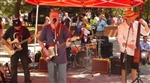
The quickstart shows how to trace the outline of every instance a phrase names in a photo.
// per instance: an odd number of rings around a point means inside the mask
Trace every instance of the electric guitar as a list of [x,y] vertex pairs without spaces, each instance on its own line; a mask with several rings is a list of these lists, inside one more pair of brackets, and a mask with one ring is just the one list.
[[[9,45],[9,46],[4,45],[4,47],[10,57],[16,53],[17,51],[21,51],[22,49],[21,44],[22,44],[28,41],[28,38],[20,42],[19,41],[17,38],[12,41],[8,41]],[[14,50],[12,50],[8,47],[11,46],[13,46]],[[36,37],[36,35],[33,36]],[[32,37],[31,35],[30,37]]]
[[[50,45],[47,49],[52,53],[50,55],[46,55],[46,54],[42,48],[41,52],[43,57],[46,62],[52,61],[50,60],[55,56],[54,45]],[[65,42],[62,43],[57,46],[57,50],[58,49],[67,43]],[[80,38],[78,37],[75,37],[71,38],[70,42],[73,41],[77,40],[78,39]],[[57,55],[56,54],[56,56],[57,56]]]

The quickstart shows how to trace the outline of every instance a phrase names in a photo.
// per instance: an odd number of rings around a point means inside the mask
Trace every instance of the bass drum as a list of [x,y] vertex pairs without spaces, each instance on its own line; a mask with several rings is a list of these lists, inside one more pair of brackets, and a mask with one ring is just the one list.
[[86,51],[80,51],[76,54],[75,58],[75,62],[77,65],[77,66],[81,67],[85,67],[87,64],[88,66],[88,64],[90,61],[90,57],[88,56],[87,55]]
[[144,50],[145,51],[141,51],[141,62],[144,66],[145,65],[148,59],[148,52]]

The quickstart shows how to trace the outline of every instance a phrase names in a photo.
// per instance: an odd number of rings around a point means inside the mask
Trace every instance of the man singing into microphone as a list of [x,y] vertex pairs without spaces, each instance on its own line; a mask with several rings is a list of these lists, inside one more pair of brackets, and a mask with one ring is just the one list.
[[[118,28],[118,40],[120,47],[121,54],[121,58],[119,59],[121,59],[122,71],[122,83],[126,83],[125,74],[126,76],[125,71],[126,71],[129,69],[125,70],[125,64],[127,60],[127,63],[127,68],[131,68],[131,74],[132,80],[133,82],[136,78],[137,71],[136,70],[138,69],[139,65],[139,63],[135,63],[133,62],[135,50],[136,48],[136,42],[138,27],[138,23],[139,23],[143,24],[141,26],[141,32],[139,32],[143,35],[148,35],[149,33],[149,29],[147,24],[143,19],[139,19],[139,21],[135,21],[135,19],[140,15],[135,12],[131,10],[127,10],[125,13],[124,18],[124,22],[119,25]],[[127,59],[126,61],[124,57],[125,53],[124,54],[125,50],[126,48],[127,57]],[[128,37],[128,33],[129,31],[129,35]]]
[[[48,70],[50,81],[50,83],[67,83],[66,80],[66,66],[67,62],[66,53],[66,46],[69,46],[70,44],[70,42],[69,41],[71,36],[70,35],[68,28],[66,28],[66,26],[61,24],[60,22],[59,24],[59,14],[57,10],[52,10],[49,15],[50,20],[50,24],[44,26],[44,28],[43,28],[40,36],[38,41],[42,49],[42,53],[43,53],[42,55],[47,63]],[[52,47],[57,48],[56,50],[57,50],[56,53],[54,52],[55,53],[53,57],[52,55],[53,51],[56,49],[52,50],[47,49],[51,47]],[[58,48],[59,47],[57,46],[63,43],[65,43],[65,44]],[[58,76],[56,75],[57,73],[58,75]],[[45,46],[44,44],[45,41]],[[59,80],[56,80],[57,79]]]

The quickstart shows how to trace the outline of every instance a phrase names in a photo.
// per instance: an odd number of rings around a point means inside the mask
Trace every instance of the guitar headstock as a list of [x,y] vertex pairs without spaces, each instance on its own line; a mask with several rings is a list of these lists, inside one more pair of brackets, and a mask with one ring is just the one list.
[[33,34],[35,35],[31,35],[29,38],[33,39],[34,37],[38,38],[40,36],[37,34]]

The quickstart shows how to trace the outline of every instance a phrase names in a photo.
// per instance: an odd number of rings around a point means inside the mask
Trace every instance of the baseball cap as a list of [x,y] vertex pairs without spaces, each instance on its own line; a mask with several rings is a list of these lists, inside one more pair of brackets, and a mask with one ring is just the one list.
[[21,22],[19,18],[15,18],[11,21],[13,21],[13,26],[20,26],[21,24]]

